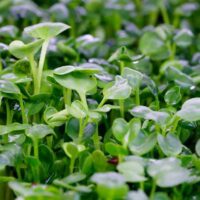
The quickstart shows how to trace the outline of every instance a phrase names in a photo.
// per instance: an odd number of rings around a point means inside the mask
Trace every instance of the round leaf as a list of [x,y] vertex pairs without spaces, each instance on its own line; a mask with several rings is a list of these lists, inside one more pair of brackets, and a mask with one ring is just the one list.
[[182,149],[182,145],[179,139],[174,135],[170,133],[168,133],[166,137],[165,137],[160,134],[158,136],[158,143],[161,149],[166,156],[176,156],[181,153]]
[[141,132],[140,132],[136,138],[131,142],[129,144],[129,148],[131,152],[138,155],[142,155],[148,153],[155,145],[157,141],[156,134],[151,134],[147,136],[145,135]]
[[41,40],[37,40],[28,44],[25,44],[21,41],[16,40],[12,42],[9,46],[9,50],[11,54],[18,58],[23,58],[30,55],[34,55],[41,47],[43,43],[43,42],[42,38]]
[[34,125],[28,128],[26,135],[34,140],[37,139],[35,140],[41,139],[47,136],[48,135],[52,134],[55,135],[55,134],[54,130],[47,125],[41,124],[38,124]]
[[144,175],[144,167],[139,163],[132,161],[129,161],[121,163],[117,166],[118,171],[124,176],[127,182],[131,182],[132,183],[137,182],[141,182],[146,180],[146,179]]
[[122,118],[117,118],[119,119],[115,119],[112,126],[112,130],[113,134],[118,141],[122,143],[123,143],[125,137],[129,129],[129,126],[127,122]]
[[175,105],[181,100],[182,96],[180,92],[180,87],[176,86],[173,86],[175,87],[169,89],[165,94],[164,98],[165,102],[169,105]]
[[196,121],[200,120],[200,98],[193,98],[188,100],[182,105],[182,106],[181,110],[177,112],[177,114],[176,115],[180,117],[182,119],[188,121]]
[[114,83],[108,84],[103,90],[103,94],[105,99],[125,99],[129,97],[131,93],[131,88],[128,84],[128,81],[120,76],[116,76]]
[[62,32],[70,28],[71,27],[63,23],[53,22],[43,22],[45,23],[41,23],[27,27],[24,30],[24,32],[31,36],[35,38],[48,39],[52,38],[56,36]]

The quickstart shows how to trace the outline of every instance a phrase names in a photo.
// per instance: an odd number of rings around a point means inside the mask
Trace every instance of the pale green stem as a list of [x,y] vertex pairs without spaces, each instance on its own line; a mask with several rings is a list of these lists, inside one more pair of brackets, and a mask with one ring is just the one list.
[[21,169],[19,165],[17,165],[16,168],[17,176],[19,180],[22,180]]
[[96,127],[95,134],[93,136],[93,140],[95,148],[96,149],[100,149],[99,135],[98,130],[98,124],[96,121]]
[[49,148],[52,148],[53,140],[53,135],[50,135],[46,137],[47,141],[47,146],[48,144]]
[[135,90],[135,102],[138,107],[140,104],[140,89],[138,85]]
[[88,110],[88,106],[86,98],[86,95],[85,94],[80,92],[79,94],[81,101],[87,110]]
[[173,23],[174,28],[178,28],[178,27],[180,23],[180,18],[179,14],[175,14],[174,18]]
[[156,23],[158,18],[158,13],[159,13],[157,9],[156,11],[152,11],[149,17],[149,24],[153,25],[153,27]]
[[120,112],[122,118],[124,118],[124,100],[119,100]]
[[37,83],[36,94],[39,94],[40,93],[41,83],[43,69],[46,55],[47,50],[49,42],[49,39],[46,39],[43,44],[42,47],[41,53],[40,56],[39,64],[38,68],[38,72]]
[[176,131],[180,118],[177,116],[176,116],[173,124],[172,133],[174,133]]
[[164,3],[163,3],[160,8],[163,19],[164,23],[166,24],[170,24],[170,22],[168,14],[166,9]]
[[158,96],[156,96],[155,98],[156,104],[156,106],[157,112],[160,108],[160,104]]
[[144,182],[142,182],[144,181],[140,182],[140,189],[144,191]]
[[73,157],[70,161],[70,167],[69,165],[70,173],[71,174],[72,174],[74,170],[75,159]]
[[176,52],[176,43],[173,43],[171,46],[171,52],[170,59],[173,60],[174,60]]
[[63,91],[64,101],[65,105],[66,105],[70,106],[71,104],[71,102],[72,90],[64,88],[63,87]]
[[36,139],[33,140],[34,153],[34,157],[38,159],[39,157],[39,153],[38,140]]
[[[120,101],[119,99],[120,113],[121,117],[124,118],[124,101],[122,98]],[[124,69],[124,63],[122,60],[120,63],[120,73],[122,76]],[[140,0],[139,1],[140,3]]]
[[108,99],[103,98],[99,105],[98,104],[98,108],[101,108],[107,100]]
[[33,80],[34,92],[35,95],[36,93],[36,88],[38,88],[37,83],[38,85],[36,74],[37,76],[37,69],[35,65],[34,57],[35,56],[31,55],[28,57],[30,63]]
[[81,117],[79,120],[79,143],[81,143],[83,137],[84,131],[83,119]]
[[27,124],[28,122],[28,120],[26,116],[24,107],[22,95],[20,95],[19,100],[20,107],[22,116],[22,120],[24,124]]
[[156,182],[157,181],[153,180],[151,191],[150,196],[150,200],[153,200],[154,198],[155,193],[156,189]]

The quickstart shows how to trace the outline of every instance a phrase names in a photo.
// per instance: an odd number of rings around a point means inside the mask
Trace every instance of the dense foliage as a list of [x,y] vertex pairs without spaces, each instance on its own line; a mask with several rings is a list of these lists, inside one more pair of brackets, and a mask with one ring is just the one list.
[[200,2],[195,0],[61,0],[0,0],[0,144],[0,200],[95,200],[196,200],[200,199],[200,44]]

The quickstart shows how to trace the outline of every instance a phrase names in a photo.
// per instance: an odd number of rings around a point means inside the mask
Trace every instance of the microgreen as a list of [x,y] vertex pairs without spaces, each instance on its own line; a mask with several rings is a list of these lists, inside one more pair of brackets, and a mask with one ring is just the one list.
[[0,164],[0,200],[61,200],[65,199],[70,200],[163,200],[200,199],[200,133],[200,36],[199,32],[200,2],[196,0],[191,1],[177,0],[109,0],[105,1],[97,0],[62,0],[58,1],[48,0],[44,1],[34,0],[0,0]]

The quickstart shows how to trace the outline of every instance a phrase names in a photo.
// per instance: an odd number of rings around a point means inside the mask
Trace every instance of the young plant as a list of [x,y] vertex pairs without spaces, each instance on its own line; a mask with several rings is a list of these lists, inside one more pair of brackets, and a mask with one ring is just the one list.
[[62,23],[58,23],[44,22],[46,23],[41,23],[31,26],[25,28],[24,31],[27,34],[37,39],[42,39],[43,41],[42,48],[39,61],[37,73],[38,74],[37,79],[37,83],[36,94],[39,94],[41,85],[42,74],[45,60],[47,50],[50,40],[51,39],[64,31],[70,28],[71,27],[67,25]]

